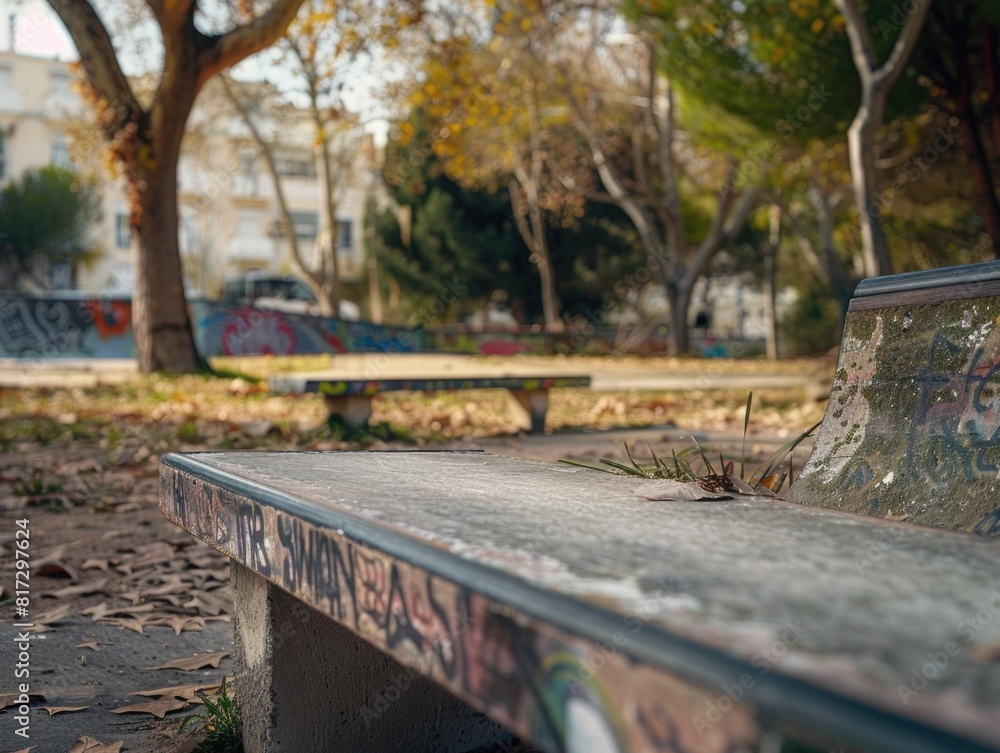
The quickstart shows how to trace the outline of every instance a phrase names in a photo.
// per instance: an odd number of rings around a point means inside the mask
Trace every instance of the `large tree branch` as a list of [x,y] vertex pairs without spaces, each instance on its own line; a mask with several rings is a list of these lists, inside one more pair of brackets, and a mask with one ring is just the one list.
[[932,0],[917,1],[915,10],[909,16],[900,35],[897,39],[890,56],[875,74],[876,85],[890,91],[902,74],[911,55],[918,41],[926,18],[932,4]]
[[220,36],[205,36],[199,34],[200,42],[198,84],[199,88],[206,81],[218,73],[234,65],[249,56],[269,46],[282,36],[295,17],[304,0],[275,0],[268,11],[248,22]]
[[49,4],[65,26],[78,50],[89,81],[96,93],[117,111],[117,122],[104,126],[105,133],[115,133],[124,122],[134,118],[142,110],[126,77],[121,69],[108,31],[88,0],[48,0]]
[[169,34],[176,34],[181,30],[193,8],[195,0],[145,0],[165,36]]
[[872,76],[877,67],[877,58],[865,15],[856,0],[835,0],[837,6],[843,15],[855,65],[863,80]]

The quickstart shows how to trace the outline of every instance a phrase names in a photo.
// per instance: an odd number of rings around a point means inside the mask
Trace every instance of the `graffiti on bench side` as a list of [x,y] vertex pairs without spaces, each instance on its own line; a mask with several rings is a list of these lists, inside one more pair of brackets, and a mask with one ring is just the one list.
[[1000,536],[1000,325],[1000,305],[989,299],[975,302],[955,301],[910,310],[894,309],[850,314],[831,402],[815,450],[792,495],[798,499],[877,516],[906,514],[911,522],[969,530],[985,536]]
[[[714,699],[663,671],[640,662],[627,653],[629,622],[603,642],[593,642],[537,621],[483,595],[348,538],[342,532],[318,526],[177,473],[171,479],[174,521],[395,657],[413,672],[431,677],[520,734],[529,736],[541,750],[585,749],[597,753],[625,751],[673,751],[683,753],[723,753],[745,749],[761,735],[749,708],[737,703],[710,724],[703,720]],[[358,711],[367,725],[391,710],[391,700],[410,685],[405,678]]]

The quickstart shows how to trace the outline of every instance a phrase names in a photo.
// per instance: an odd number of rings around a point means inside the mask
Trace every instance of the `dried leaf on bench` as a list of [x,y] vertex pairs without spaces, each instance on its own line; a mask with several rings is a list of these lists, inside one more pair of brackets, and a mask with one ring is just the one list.
[[44,706],[41,708],[47,711],[50,717],[60,713],[68,713],[80,711],[90,708],[90,706],[72,707]]
[[223,658],[228,657],[230,653],[223,651],[205,654],[201,654],[186,658],[174,660],[163,665],[151,668],[152,669],[177,669],[187,671],[192,671],[208,667],[217,668]]
[[105,744],[89,736],[84,735],[75,742],[73,746],[69,749],[68,753],[120,753],[124,741],[119,741],[115,743]]
[[119,714],[130,713],[147,713],[152,715],[159,719],[163,719],[167,713],[185,708],[189,705],[186,701],[166,698],[162,698],[157,700],[143,703],[129,705],[110,710],[113,713]]
[[685,482],[667,479],[653,482],[644,485],[635,490],[637,495],[646,499],[654,501],[700,501],[733,499],[734,495],[727,492],[718,492],[705,490],[698,482]]

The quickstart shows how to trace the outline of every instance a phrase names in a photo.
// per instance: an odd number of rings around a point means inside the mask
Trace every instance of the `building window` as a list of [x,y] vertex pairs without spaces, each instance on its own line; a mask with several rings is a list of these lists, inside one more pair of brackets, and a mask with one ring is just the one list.
[[353,252],[352,229],[352,221],[349,219],[338,219],[338,240],[337,245],[340,250],[349,253]]
[[262,213],[258,210],[252,209],[244,209],[237,212],[237,235],[246,238],[254,238],[263,237],[264,234]]
[[0,65],[0,89],[10,89],[12,86],[12,67],[9,65]]
[[7,152],[7,143],[10,137],[9,126],[7,130],[0,128],[0,181],[5,180],[7,176]]
[[131,234],[130,219],[127,213],[117,213],[115,217],[115,244],[117,249],[128,249],[131,245]]
[[308,239],[312,240],[316,239],[318,232],[318,214],[310,212],[290,212],[293,225],[293,229],[295,237],[301,239]]
[[60,71],[52,71],[50,74],[50,85],[52,90],[61,93],[70,93],[70,77],[68,73]]
[[281,176],[292,177],[303,177],[314,178],[317,174],[315,161],[312,156],[303,156],[285,153],[286,154],[278,153],[274,159],[276,172]]
[[67,142],[63,136],[58,135],[53,137],[51,144],[51,157],[50,161],[52,165],[68,168],[72,168],[73,164],[70,158]]

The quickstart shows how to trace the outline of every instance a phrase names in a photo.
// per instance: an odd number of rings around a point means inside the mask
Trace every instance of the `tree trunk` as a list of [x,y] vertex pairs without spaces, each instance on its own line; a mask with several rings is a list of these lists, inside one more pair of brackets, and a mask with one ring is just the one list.
[[[143,175],[144,186],[138,195],[138,253],[136,283],[132,309],[132,324],[140,370],[145,374],[163,370],[182,371],[196,371],[201,365],[195,344],[183,286],[183,275],[178,243],[177,166],[180,143],[186,118],[179,114],[175,123],[175,133],[157,133],[159,149],[153,150],[155,165]],[[137,152],[150,145],[144,144],[136,147]]]
[[778,336],[776,310],[776,253],[780,241],[781,209],[779,205],[775,204],[771,206],[769,215],[770,229],[768,242],[764,245],[763,264],[763,285],[766,355],[768,359],[776,359],[778,355]]
[[321,309],[325,307],[331,310],[325,316],[339,317],[339,309],[341,296],[339,264],[337,243],[338,229],[329,144],[323,125],[320,112],[314,100],[313,110],[319,145],[319,173],[321,193],[321,201],[324,217],[325,232],[320,235],[325,238],[325,248],[322,249],[323,261],[321,268],[324,272],[322,282],[323,297],[320,299]]
[[849,154],[852,184],[854,189],[860,224],[864,269],[866,277],[875,277],[893,273],[887,242],[881,222],[881,207],[876,206],[876,171],[874,150],[876,130],[878,125],[874,116],[874,93],[870,87],[863,87],[862,102],[857,114],[848,131]]
[[[524,170],[519,168],[515,171],[517,176],[510,180],[508,186],[515,223],[525,243],[532,253],[532,260],[538,270],[541,288],[541,300],[545,324],[548,331],[559,332],[564,331],[560,312],[561,306],[556,289],[553,269],[545,232],[546,228],[537,193],[537,186]],[[526,208],[528,217],[523,216]]]
[[690,341],[688,325],[688,312],[690,304],[691,290],[689,286],[674,284],[665,290],[671,313],[671,322],[669,332],[669,341],[671,349],[674,355],[682,356],[687,354],[690,348]]

